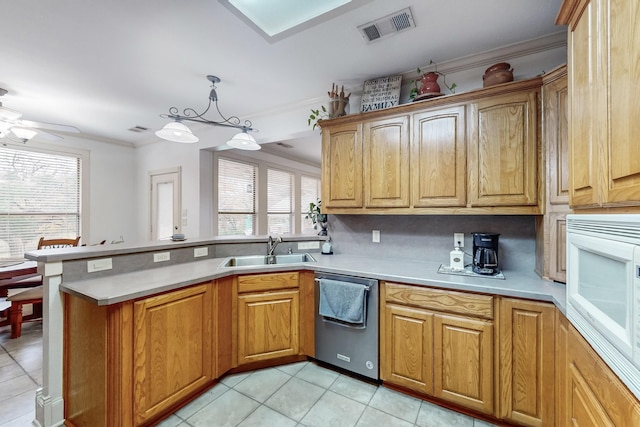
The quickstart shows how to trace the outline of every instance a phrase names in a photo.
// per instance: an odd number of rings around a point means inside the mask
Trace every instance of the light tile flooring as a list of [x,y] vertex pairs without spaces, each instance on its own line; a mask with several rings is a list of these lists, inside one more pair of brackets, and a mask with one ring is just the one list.
[[[450,411],[430,403],[329,370],[310,362],[302,362],[288,365],[228,376],[207,392],[160,423],[161,427],[233,426],[244,427],[332,427],[374,426],[395,427],[411,426],[426,427],[488,427],[492,424]],[[24,323],[21,339],[9,339],[9,327],[0,328],[0,427],[29,427],[34,417],[35,391],[41,383],[42,343],[42,322]]]

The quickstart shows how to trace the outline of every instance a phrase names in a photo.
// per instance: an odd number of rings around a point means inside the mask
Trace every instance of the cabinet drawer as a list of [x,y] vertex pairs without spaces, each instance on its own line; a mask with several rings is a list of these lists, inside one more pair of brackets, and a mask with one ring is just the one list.
[[275,273],[240,276],[237,278],[238,282],[238,293],[255,292],[274,290],[278,289],[297,288],[299,287],[299,272],[284,272],[282,273]]
[[494,315],[493,304],[493,297],[488,295],[482,295],[474,294],[415,286],[390,283],[385,283],[385,301],[406,305],[430,309],[445,312],[484,318],[489,319],[493,319]]

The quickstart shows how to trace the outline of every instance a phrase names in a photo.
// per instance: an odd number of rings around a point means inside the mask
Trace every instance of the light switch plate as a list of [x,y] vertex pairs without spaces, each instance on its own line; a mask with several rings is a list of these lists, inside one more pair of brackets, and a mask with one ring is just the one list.
[[153,257],[153,261],[156,262],[160,262],[169,261],[170,259],[170,252],[162,252],[160,253],[154,253]]
[[298,247],[297,245],[298,250],[315,249],[319,249],[320,247],[320,242],[316,241],[312,241],[308,242],[298,242]]
[[207,256],[208,254],[208,247],[197,247],[199,248],[194,248],[194,257],[200,257]]
[[112,258],[102,258],[100,259],[95,259],[87,261],[87,271],[88,273],[100,271],[108,270],[112,269]]
[[372,230],[372,242],[377,243],[381,242],[380,241],[380,230]]

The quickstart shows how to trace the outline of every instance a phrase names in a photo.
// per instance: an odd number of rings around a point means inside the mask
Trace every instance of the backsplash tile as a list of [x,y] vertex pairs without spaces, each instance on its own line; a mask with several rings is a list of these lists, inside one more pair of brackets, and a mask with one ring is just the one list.
[[[499,261],[501,268],[506,270],[531,271],[535,265],[535,216],[498,215],[423,215],[329,215],[329,234],[332,240],[334,253],[386,257],[393,257],[449,263],[449,253],[453,248],[453,232],[465,233],[465,244],[464,251],[469,255],[472,251],[471,232],[489,232],[500,233],[499,242]],[[372,230],[380,230],[380,243],[372,243]],[[465,263],[471,263],[471,255],[465,257]]]

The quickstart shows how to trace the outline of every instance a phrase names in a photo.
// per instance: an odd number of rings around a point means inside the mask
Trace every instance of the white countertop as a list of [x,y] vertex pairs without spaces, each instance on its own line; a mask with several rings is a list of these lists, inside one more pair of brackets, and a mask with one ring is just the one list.
[[59,286],[62,291],[84,298],[98,305],[109,305],[143,297],[231,275],[299,270],[309,270],[350,275],[409,284],[437,287],[447,289],[507,296],[552,302],[564,313],[566,302],[565,285],[541,279],[534,271],[528,272],[503,270],[505,280],[490,278],[444,274],[437,273],[440,263],[422,261],[394,259],[381,259],[362,256],[313,254],[317,262],[259,266],[220,268],[225,258],[209,259],[127,273],[72,282],[64,282]]

